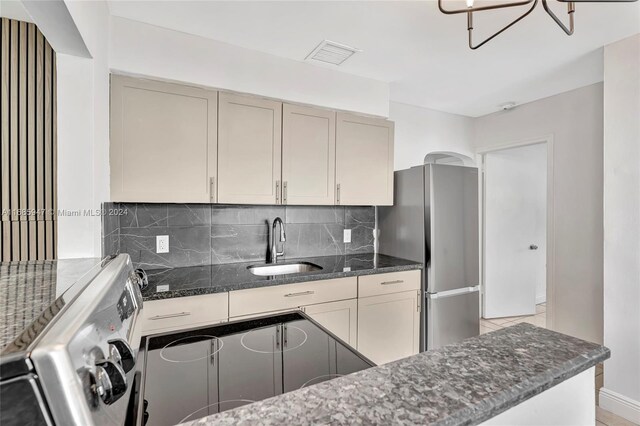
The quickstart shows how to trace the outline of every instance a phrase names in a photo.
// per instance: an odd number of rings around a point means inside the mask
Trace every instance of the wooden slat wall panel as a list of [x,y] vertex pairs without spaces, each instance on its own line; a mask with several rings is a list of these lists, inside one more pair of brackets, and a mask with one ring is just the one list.
[[0,121],[1,125],[0,172],[0,206],[2,210],[0,226],[0,261],[56,259],[56,210],[57,206],[56,187],[57,138],[56,133],[56,59],[54,51],[35,25],[28,23],[2,18],[0,25],[0,78]]
[[[19,210],[28,209],[28,192],[27,188],[28,182],[27,178],[28,174],[27,153],[27,72],[27,43],[28,39],[27,26],[27,22],[19,22],[19,70],[18,102],[19,108],[18,116],[19,126],[18,130],[19,148],[19,185],[18,189],[19,205]],[[29,246],[27,216],[22,214],[18,219],[21,221],[20,234],[20,260],[29,260]]]
[[[28,25],[28,35],[27,52],[28,56],[27,67],[28,68],[27,75],[27,123],[35,123],[36,112],[35,82],[36,71],[36,52],[35,48],[36,44],[36,30],[35,25]],[[28,206],[29,210],[36,210],[36,167],[28,167]],[[29,259],[37,259],[37,225],[35,216],[29,216]],[[27,125],[28,157],[28,164],[36,164],[36,134],[34,125]]]
[[[52,144],[53,157],[52,162],[53,186],[51,197],[53,201],[52,207],[54,212],[57,212],[58,207],[57,198],[57,109],[56,105],[57,95],[57,69],[56,56],[54,51],[52,51],[52,73],[53,77],[52,86]],[[57,251],[57,214],[52,214],[50,218],[52,222],[52,234],[53,258],[55,258]]]
[[10,27],[2,19],[1,30],[1,44],[0,55],[1,59],[0,72],[1,96],[1,139],[0,162],[1,185],[0,190],[1,194],[1,198],[0,202],[2,210],[2,221],[9,220],[10,203],[9,198],[10,194],[9,189],[9,184],[10,180],[9,173],[9,99],[8,95],[9,91],[9,59]]

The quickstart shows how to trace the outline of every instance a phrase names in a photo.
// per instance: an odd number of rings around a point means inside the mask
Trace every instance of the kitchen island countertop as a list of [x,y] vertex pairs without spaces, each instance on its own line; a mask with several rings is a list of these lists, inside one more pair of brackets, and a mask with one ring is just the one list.
[[516,325],[450,345],[362,371],[184,424],[190,426],[207,425],[354,424],[372,424],[381,425],[404,424],[472,425],[481,423],[585,371],[608,358],[611,352],[605,347],[525,323]]
[[[48,260],[5,262],[0,263],[0,287],[2,312],[0,316],[0,323],[4,324],[0,336],[0,351],[4,350],[11,343],[17,344],[26,342],[14,342],[23,332],[30,331],[28,338],[32,337],[36,330],[26,330],[28,326],[48,309],[55,309],[51,305],[56,299],[84,275],[101,263],[101,258],[80,258],[76,259]],[[56,313],[52,311],[48,313],[51,317]]]
[[149,285],[142,291],[143,299],[147,301],[215,293],[246,289],[304,282],[401,271],[420,269],[424,266],[420,263],[385,255],[369,253],[365,254],[326,256],[282,260],[277,263],[282,264],[297,262],[308,262],[321,266],[321,270],[277,276],[261,276],[253,275],[247,268],[253,265],[265,265],[260,261],[174,268],[147,270]]

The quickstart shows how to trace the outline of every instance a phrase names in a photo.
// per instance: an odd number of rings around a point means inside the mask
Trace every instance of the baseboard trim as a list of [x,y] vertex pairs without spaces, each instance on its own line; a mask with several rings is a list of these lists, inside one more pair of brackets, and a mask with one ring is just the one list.
[[640,402],[634,400],[616,392],[610,390],[603,387],[600,389],[599,398],[599,406],[603,409],[609,411],[634,423],[640,424]]

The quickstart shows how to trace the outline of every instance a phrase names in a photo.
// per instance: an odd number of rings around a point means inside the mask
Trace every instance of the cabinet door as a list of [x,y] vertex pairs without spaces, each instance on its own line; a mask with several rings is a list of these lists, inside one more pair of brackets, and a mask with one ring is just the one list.
[[356,299],[348,300],[311,305],[303,307],[303,311],[309,316],[338,337],[348,344],[355,347],[357,332],[357,310],[358,308]]
[[281,189],[281,131],[282,103],[274,101],[225,93],[219,93],[218,161],[218,202],[223,203],[250,204],[279,204]]
[[142,312],[141,325],[142,332],[146,335],[169,331],[185,329],[192,327],[224,322],[228,320],[228,293],[211,294],[158,300],[145,301]]
[[335,124],[336,112],[308,107],[283,104],[282,167],[283,191],[283,204],[310,205],[333,205],[335,200]]
[[419,317],[420,313],[419,296],[419,291],[402,292],[358,299],[358,319],[357,350],[377,364],[382,364],[418,353],[419,349]]
[[393,205],[393,157],[394,123],[383,119],[362,117],[345,113],[337,113],[336,164],[337,204],[346,205]]
[[161,82],[113,75],[111,81],[110,162],[111,170],[111,201],[164,202],[215,202],[212,180],[216,176],[217,130],[217,92],[209,90]]

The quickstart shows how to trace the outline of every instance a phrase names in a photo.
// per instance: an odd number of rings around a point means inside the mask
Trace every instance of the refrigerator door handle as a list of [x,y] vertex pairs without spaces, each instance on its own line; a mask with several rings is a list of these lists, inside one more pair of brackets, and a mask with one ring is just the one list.
[[465,294],[477,291],[479,291],[479,286],[470,286],[472,287],[467,287],[451,290],[441,292],[433,293],[428,293],[427,298],[432,300],[442,298],[454,296],[462,294]]

